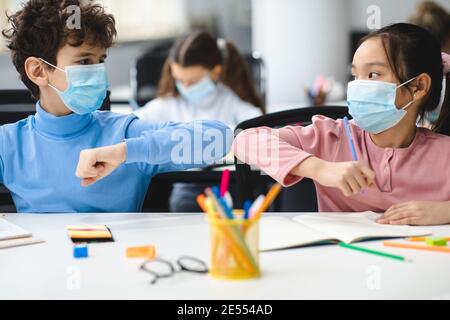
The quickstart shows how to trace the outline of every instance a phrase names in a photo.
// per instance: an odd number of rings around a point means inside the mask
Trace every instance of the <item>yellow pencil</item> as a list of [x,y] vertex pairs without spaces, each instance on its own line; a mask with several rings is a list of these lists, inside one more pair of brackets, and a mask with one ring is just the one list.
[[387,247],[392,247],[397,248],[408,249],[423,250],[428,251],[443,252],[450,253],[450,247],[435,247],[433,246],[415,245],[405,243],[391,242],[384,242],[383,245]]
[[257,212],[253,219],[256,221],[259,219],[272,204],[278,196],[282,189],[282,188],[281,184],[277,183],[276,183],[270,190],[266,197],[264,202]]
[[[429,238],[425,237],[411,237],[413,238],[408,238],[408,241],[413,242],[424,242]],[[441,239],[445,239],[445,240],[450,242],[450,237],[445,237]]]

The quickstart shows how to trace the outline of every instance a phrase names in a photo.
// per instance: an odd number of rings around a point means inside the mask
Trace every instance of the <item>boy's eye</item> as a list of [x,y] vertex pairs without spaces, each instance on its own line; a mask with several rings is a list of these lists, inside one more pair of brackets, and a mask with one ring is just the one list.
[[370,74],[369,72],[369,79],[374,79],[379,77],[381,75],[375,72],[371,72]]
[[83,59],[79,61],[79,64],[82,65],[88,65],[89,63],[89,59]]

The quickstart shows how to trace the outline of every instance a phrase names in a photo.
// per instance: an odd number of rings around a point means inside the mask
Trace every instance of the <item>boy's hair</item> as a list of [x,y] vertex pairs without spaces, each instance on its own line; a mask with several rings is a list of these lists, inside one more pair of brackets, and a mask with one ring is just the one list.
[[[11,27],[2,31],[3,36],[7,38],[7,46],[11,51],[12,61],[20,75],[22,81],[36,99],[40,98],[39,87],[28,78],[25,71],[25,61],[30,57],[36,57],[41,58],[55,65],[57,64],[57,55],[60,48],[67,44],[76,47],[80,46],[85,43],[95,46],[100,46],[104,48],[109,48],[113,45],[116,34],[115,19],[111,14],[107,14],[101,5],[94,4],[90,1],[76,0],[30,0],[22,5],[22,9],[11,15],[6,14]],[[77,24],[77,13],[79,15]]]
[[257,107],[264,113],[266,111],[263,101],[256,91],[248,65],[234,44],[223,40],[221,46],[220,41],[207,32],[201,31],[195,31],[178,39],[173,46],[163,68],[162,75],[159,85],[158,96],[163,98],[179,96],[179,93],[175,84],[175,80],[172,75],[171,64],[176,63],[183,67],[202,66],[211,70],[217,65],[221,65],[223,69],[221,76],[221,81],[230,88],[243,100]]
[[[423,73],[428,74],[432,81],[430,90],[420,107],[419,114],[420,118],[424,119],[426,114],[431,112],[438,108],[441,99],[443,78],[446,76],[448,81],[450,74],[444,75],[443,70],[443,63],[441,53],[441,47],[437,39],[428,31],[418,26],[404,23],[389,25],[370,34],[361,40],[360,44],[371,38],[380,38],[382,42],[391,68],[399,82],[403,83]],[[450,128],[444,128],[446,123],[450,120],[450,100],[448,94],[450,91],[449,83],[447,80],[447,96],[443,103],[440,119],[434,129],[439,132],[450,135]],[[409,88],[410,84],[405,87]]]

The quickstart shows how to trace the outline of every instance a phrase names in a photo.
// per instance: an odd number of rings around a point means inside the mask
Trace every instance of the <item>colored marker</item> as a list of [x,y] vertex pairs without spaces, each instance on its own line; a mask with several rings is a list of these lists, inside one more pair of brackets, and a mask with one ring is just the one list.
[[252,205],[251,201],[247,201],[249,200],[245,201],[243,206],[244,214],[244,220],[248,220],[250,217],[250,210]]
[[227,192],[229,188],[230,175],[230,171],[228,170],[224,170],[222,174],[222,177],[220,189],[220,197],[224,197]]

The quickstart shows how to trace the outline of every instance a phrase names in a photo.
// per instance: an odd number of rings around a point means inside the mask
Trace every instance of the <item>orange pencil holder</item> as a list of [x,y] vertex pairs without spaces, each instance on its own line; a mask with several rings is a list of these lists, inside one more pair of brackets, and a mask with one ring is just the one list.
[[207,217],[210,230],[210,241],[211,245],[210,250],[211,254],[210,259],[210,275],[214,278],[220,280],[249,280],[261,277],[259,262],[259,219],[244,220],[240,211],[234,212],[237,218],[233,220],[215,218]]

